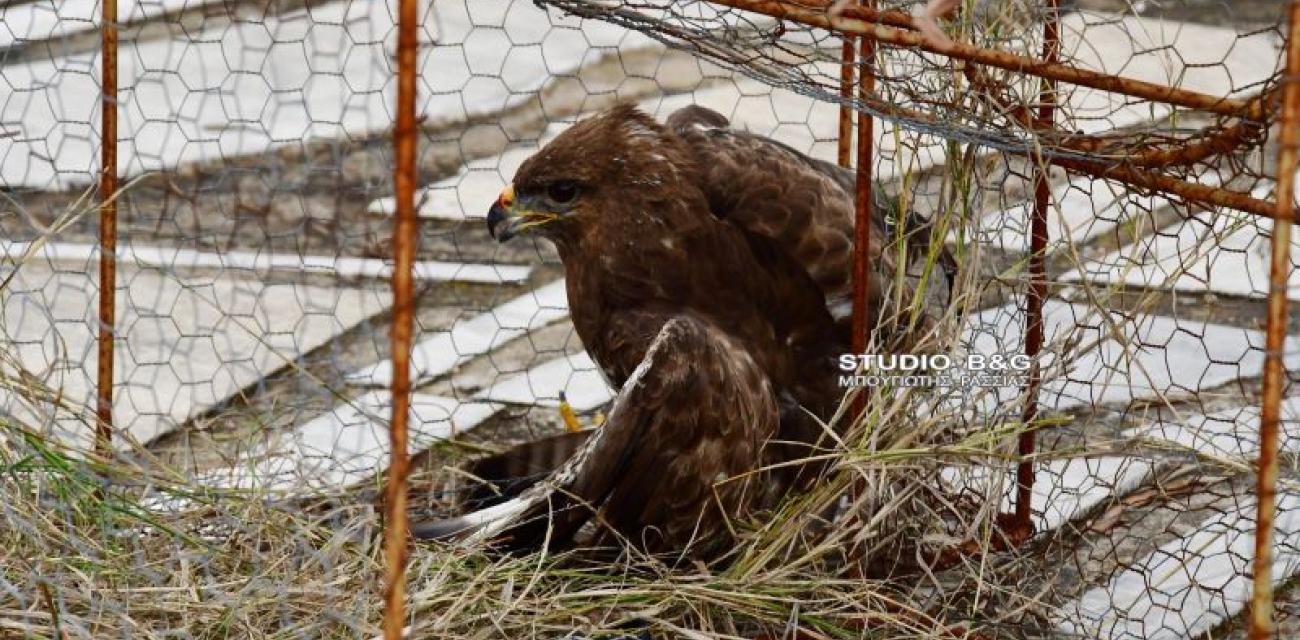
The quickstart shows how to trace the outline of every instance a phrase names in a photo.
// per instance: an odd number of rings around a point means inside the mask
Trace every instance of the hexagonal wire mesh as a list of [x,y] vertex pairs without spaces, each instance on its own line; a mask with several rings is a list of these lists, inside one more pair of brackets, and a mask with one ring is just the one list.
[[[81,467],[94,432],[99,97],[97,3],[11,0],[0,4],[0,180],[3,184],[3,387],[6,548],[21,550],[2,575],[7,629],[30,635],[137,636],[178,627],[242,634],[365,635],[377,628],[374,501],[387,454],[392,197],[395,9],[379,2],[120,2],[119,163],[114,463]],[[840,2],[837,25],[884,24],[873,66],[876,92],[846,102],[875,116],[875,187],[923,218],[960,259],[959,301],[933,337],[934,348],[955,355],[1024,353],[1034,181],[1045,174],[1049,202],[1044,339],[1031,510],[1036,536],[1018,550],[999,550],[989,525],[1015,506],[1014,450],[1022,434],[1023,390],[1018,384],[909,387],[876,394],[876,437],[852,441],[829,492],[855,478],[893,529],[851,507],[837,516],[842,538],[869,549],[855,567],[910,577],[873,583],[913,613],[896,624],[911,631],[1093,637],[1188,637],[1231,626],[1248,599],[1271,220],[1218,205],[1262,211],[1275,196],[1277,97],[1282,40],[1281,1],[1130,3],[1082,0],[1062,9],[1054,129],[1033,127],[1041,82],[979,53],[947,57],[917,50],[906,3],[880,2],[881,14]],[[633,102],[660,119],[690,103],[714,108],[740,127],[831,162],[839,156],[842,38],[821,27],[831,3],[543,0],[450,0],[422,8],[419,34],[417,332],[412,358],[413,509],[426,516],[451,512],[466,484],[452,466],[469,455],[560,430],[560,391],[580,414],[596,414],[613,397],[568,322],[562,265],[547,243],[493,244],[480,219],[522,160],[577,119],[619,102]],[[1044,2],[979,0],[944,23],[957,43],[1034,59],[1043,55]],[[1300,400],[1293,377],[1285,382],[1275,579],[1288,585],[1300,559],[1295,463]],[[607,627],[624,614],[552,620],[558,606],[520,605],[494,575],[483,593],[534,615],[496,620],[499,629]],[[423,615],[448,606],[448,583],[445,551],[418,550],[411,606]],[[674,619],[713,633],[758,633],[773,621],[749,609],[737,619],[678,603]],[[1154,192],[1140,175],[1093,176],[1119,158],[1125,168],[1209,187]],[[849,630],[877,605],[839,610],[810,598],[805,609]],[[449,613],[416,623],[436,637],[490,624]],[[1287,368],[1300,362],[1294,319],[1283,351]],[[1292,252],[1288,299],[1300,300],[1299,252]],[[1109,74],[1137,81],[1111,92],[1088,79]],[[119,590],[68,590],[89,574]],[[1279,591],[1284,624],[1295,592]],[[980,552],[948,554],[972,539]],[[931,487],[908,498],[900,486]]]

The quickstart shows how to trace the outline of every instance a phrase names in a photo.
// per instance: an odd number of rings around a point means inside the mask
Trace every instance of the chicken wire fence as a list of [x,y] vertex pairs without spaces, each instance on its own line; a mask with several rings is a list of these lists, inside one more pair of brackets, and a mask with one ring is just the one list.
[[[1285,7],[1281,1],[1136,3],[1082,0],[1055,9],[1029,0],[968,1],[944,25],[958,50],[915,41],[912,3],[617,1],[445,0],[420,8],[416,342],[412,352],[412,509],[416,517],[450,514],[474,486],[453,469],[464,459],[563,429],[561,398],[591,424],[613,396],[568,323],[562,264],[547,243],[493,243],[482,219],[521,161],[576,120],[619,102],[633,102],[660,120],[685,105],[709,106],[743,128],[830,162],[845,160],[841,106],[875,116],[871,175],[899,212],[916,211],[958,259],[957,299],[931,349],[955,356],[1025,353],[1035,181],[1045,176],[1049,201],[1043,329],[1030,506],[1034,536],[995,550],[989,526],[1017,507],[1014,453],[1026,400],[1020,381],[902,389],[920,443],[962,450],[920,475],[959,518],[903,526],[923,543],[876,554],[917,558],[889,565],[930,616],[998,635],[1153,638],[1234,635],[1250,595],[1271,221],[1275,184]],[[47,558],[8,553],[0,581],[4,630],[24,636],[145,636],[178,626],[240,634],[373,635],[379,617],[376,566],[344,551],[382,526],[373,512],[388,455],[392,246],[396,9],[386,2],[119,2],[118,167],[113,452],[133,473],[76,464],[94,444],[100,251],[100,7],[96,2],[0,2],[0,293],[3,309],[0,459],[6,466],[5,538],[50,544]],[[1300,546],[1295,459],[1300,398],[1293,372],[1282,384],[1282,465],[1273,566],[1282,625],[1291,623]],[[849,66],[875,78],[871,94],[843,84],[843,30],[881,24],[872,64]],[[1044,22],[1060,21],[1060,65],[1033,69],[1056,79],[1048,127],[1040,114],[1042,81],[1011,59],[1044,57]],[[85,505],[106,490],[129,520],[109,525]],[[111,570],[120,593],[57,588]],[[1294,372],[1300,353],[1295,322],[1285,328],[1284,365]],[[962,547],[981,539],[980,551],[942,562],[925,550]],[[1292,251],[1287,299],[1300,301],[1300,251]]]

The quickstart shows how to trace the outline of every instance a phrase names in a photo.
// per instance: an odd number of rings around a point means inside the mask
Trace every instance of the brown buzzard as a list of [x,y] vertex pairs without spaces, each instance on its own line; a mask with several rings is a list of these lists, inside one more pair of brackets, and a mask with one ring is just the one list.
[[[809,467],[789,463],[806,457],[825,434],[820,421],[830,417],[842,394],[836,382],[836,356],[848,350],[847,316],[853,248],[853,174],[763,137],[731,130],[724,116],[696,106],[677,111],[662,125],[631,106],[621,106],[577,123],[524,163],[489,213],[488,228],[498,241],[533,232],[554,242],[565,268],[571,315],[580,339],[618,393],[605,424],[587,437],[561,436],[552,442],[577,451],[547,478],[509,500],[459,518],[415,526],[417,537],[474,536],[517,548],[568,545],[587,521],[601,521],[600,539],[618,536],[648,550],[685,550],[704,557],[725,548],[730,539],[727,517],[770,505],[811,476]],[[877,266],[871,290],[876,302],[882,299],[895,272],[894,253],[881,250],[893,230],[886,222],[885,207],[877,207],[871,252]],[[503,472],[510,457],[535,460],[537,454],[516,451],[481,467]]]

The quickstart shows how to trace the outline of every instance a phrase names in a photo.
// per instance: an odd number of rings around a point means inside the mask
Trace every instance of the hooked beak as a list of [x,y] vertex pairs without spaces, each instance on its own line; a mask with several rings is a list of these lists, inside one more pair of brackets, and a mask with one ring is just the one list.
[[541,226],[558,219],[559,215],[551,212],[536,210],[530,210],[520,206],[516,199],[513,184],[504,189],[488,212],[487,224],[490,235],[501,244],[529,229]]

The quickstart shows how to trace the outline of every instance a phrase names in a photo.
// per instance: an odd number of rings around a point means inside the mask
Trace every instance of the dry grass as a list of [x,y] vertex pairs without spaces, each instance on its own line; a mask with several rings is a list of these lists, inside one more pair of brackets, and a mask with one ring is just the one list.
[[[943,549],[968,540],[987,545],[997,534],[988,526],[996,512],[942,492],[939,470],[1007,456],[1017,425],[968,427],[951,412],[933,410],[934,395],[916,389],[881,392],[871,411],[823,452],[830,469],[815,491],[793,498],[779,510],[732,523],[741,539],[729,557],[707,566],[678,557],[647,557],[629,551],[597,561],[585,553],[502,557],[482,548],[413,544],[410,566],[412,637],[547,638],[569,634],[707,638],[958,637],[1002,622],[967,597],[988,585],[986,564],[967,558],[940,575],[924,565]],[[190,483],[183,470],[168,468],[139,445],[108,460],[67,444],[35,425],[0,418],[0,637],[102,638],[109,637],[374,637],[380,618],[381,530],[373,485],[314,501],[286,501],[255,493],[215,491]],[[7,354],[0,369],[0,388],[49,414],[91,425],[89,409],[71,404]]]
[[[378,634],[380,557],[378,510],[368,503],[333,506],[274,503],[255,495],[206,491],[171,478],[154,467],[119,458],[111,462],[63,448],[14,423],[5,421],[0,437],[0,485],[4,496],[0,534],[0,633],[21,637],[172,637],[182,629],[187,637],[366,637]],[[791,502],[778,513],[737,523],[743,541],[726,561],[708,567],[679,558],[650,558],[627,552],[611,563],[574,554],[501,557],[482,550],[421,543],[411,550],[410,605],[415,637],[560,637],[575,630],[596,636],[620,630],[660,637],[725,638],[779,637],[797,627],[806,638],[955,636],[999,622],[976,615],[938,618],[935,585],[917,589],[914,577],[903,581],[859,577],[861,568],[892,559],[914,539],[937,548],[974,520],[955,505],[941,508],[929,481],[942,465],[989,455],[1004,440],[981,433],[941,447],[914,441],[914,429],[887,429],[888,415],[861,426],[887,445],[870,450],[851,445],[831,454],[836,468],[816,491]],[[852,484],[862,488],[859,508],[830,509]],[[958,564],[941,583],[981,567],[975,562]],[[863,547],[860,564],[846,562],[846,554]],[[839,512],[829,527],[818,514]],[[956,579],[964,585],[979,576],[973,573]]]

